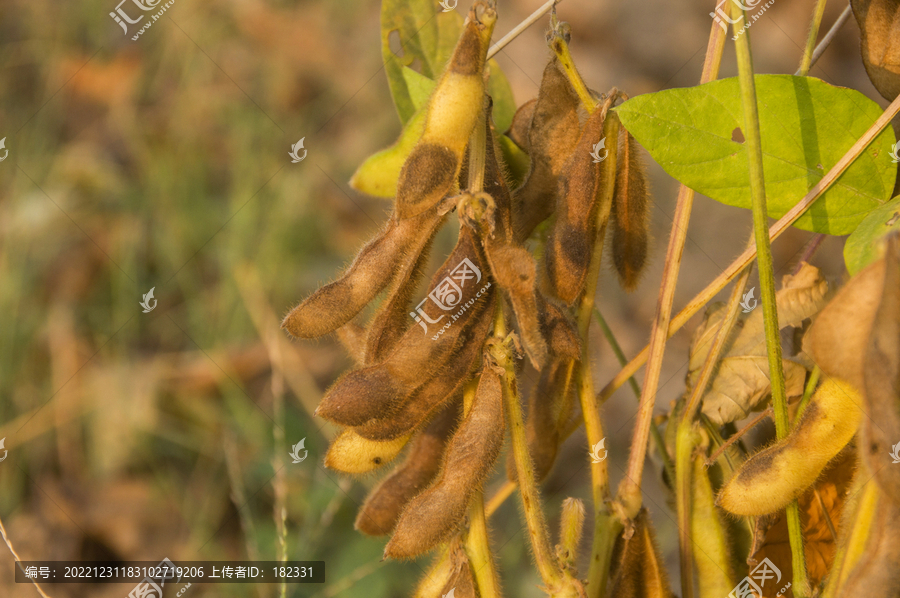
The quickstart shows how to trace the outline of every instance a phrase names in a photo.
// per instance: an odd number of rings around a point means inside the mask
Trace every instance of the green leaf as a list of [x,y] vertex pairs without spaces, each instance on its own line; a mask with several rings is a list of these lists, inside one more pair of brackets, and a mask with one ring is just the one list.
[[889,232],[900,231],[900,195],[887,203],[869,213],[852,234],[847,239],[844,250],[845,263],[850,274],[854,275],[866,266],[880,257],[882,252],[880,242]]
[[359,167],[350,180],[350,186],[358,191],[382,198],[392,198],[396,196],[397,184],[402,166],[411,151],[423,134],[426,110],[422,108],[411,118],[404,128],[397,142],[390,147],[380,151],[367,158]]
[[426,105],[430,96],[436,85],[435,81],[424,76],[406,66],[402,67],[402,74],[407,87],[408,93],[414,109],[417,112]]
[[492,114],[494,123],[498,132],[506,132],[509,128],[516,110],[516,106],[510,85],[496,60],[492,59],[488,62],[490,73],[487,90],[493,101],[493,107]]
[[[673,89],[635,97],[615,108],[623,124],[671,176],[696,191],[728,205],[750,209],[748,158],[744,142],[732,140],[733,132],[744,125],[738,78],[729,78],[689,88]],[[769,217],[780,218],[803,197],[865,132],[883,112],[878,105],[855,90],[832,86],[816,78],[785,75],[756,75],[756,83]],[[895,137],[889,126],[880,134],[822,197],[795,224],[798,228],[836,235],[847,234],[854,230],[867,214],[890,199],[897,170],[888,158]]]
[[[462,17],[454,11],[444,14],[436,0],[383,0],[381,14],[382,55],[393,99],[403,125],[415,114],[416,110],[403,67],[417,67],[421,75],[432,80],[436,79],[447,63],[461,32]],[[398,55],[391,50],[391,36],[399,35],[400,50]]]

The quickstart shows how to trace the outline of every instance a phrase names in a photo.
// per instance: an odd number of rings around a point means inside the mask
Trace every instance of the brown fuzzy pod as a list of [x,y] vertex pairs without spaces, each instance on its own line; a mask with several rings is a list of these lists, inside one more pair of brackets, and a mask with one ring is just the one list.
[[429,242],[420,255],[413,267],[403,273],[403,277],[396,284],[390,296],[385,299],[369,326],[365,342],[364,365],[369,365],[381,362],[396,345],[413,321],[408,314],[408,307],[423,275],[428,262],[431,243]]
[[437,230],[444,221],[445,211],[441,206],[436,206],[415,218],[404,220],[390,219],[380,234],[365,245],[341,278],[320,288],[289,313],[281,324],[294,337],[315,338],[333,331],[349,321],[393,280],[415,267],[418,257],[429,244]]
[[592,155],[593,146],[603,138],[603,112],[597,109],[586,122],[574,151],[566,163],[557,193],[556,219],[544,255],[546,286],[554,295],[570,305],[575,302],[583,289],[597,233],[595,211],[597,197],[602,186],[601,173],[601,162],[596,162]]
[[396,559],[411,558],[429,550],[448,537],[463,520],[473,492],[479,488],[491,470],[502,446],[505,427],[501,376],[490,364],[483,369],[471,409],[447,446],[445,459],[438,478],[432,486],[412,500],[403,511],[390,541],[385,549],[385,556]]
[[[573,365],[571,360],[555,359],[543,369],[529,399],[528,414],[525,425],[527,442],[534,469],[535,478],[537,482],[543,481],[551,471],[562,442],[565,424],[569,418],[573,403],[574,379],[568,372]],[[518,479],[514,457],[510,452],[507,457],[507,478],[514,482]]]
[[338,338],[342,345],[357,365],[362,366],[366,365],[366,352],[367,330],[355,322],[351,321],[336,330]]
[[479,598],[479,594],[476,588],[475,579],[467,556],[463,548],[456,542],[451,550],[450,561],[451,559],[451,576],[440,592],[443,598],[451,597],[454,598]]
[[405,332],[392,351],[382,363],[351,372],[341,377],[324,396],[316,411],[316,415],[342,425],[359,426],[371,419],[378,418],[407,398],[422,382],[422,372],[429,371],[444,363],[450,356],[458,339],[486,308],[491,290],[486,279],[487,272],[478,241],[469,227],[461,226],[457,246],[432,279],[429,294],[413,314],[420,321]]
[[534,113],[538,100],[535,98],[523,104],[518,108],[512,120],[509,131],[506,133],[515,144],[528,154],[530,151],[530,145],[529,136]]
[[468,382],[474,369],[479,367],[484,342],[489,333],[493,319],[494,300],[490,298],[490,305],[479,315],[477,320],[459,340],[457,345],[444,367],[440,369],[395,410],[391,410],[372,420],[354,429],[360,436],[373,440],[388,440],[400,437],[418,427],[436,412],[445,402],[455,400],[460,397],[464,384]]
[[558,178],[578,138],[580,127],[578,116],[579,99],[559,66],[558,60],[554,56],[545,68],[538,97],[535,104],[528,133],[528,148],[532,167],[524,183],[513,195],[515,221],[514,225],[516,241],[525,241],[539,223],[548,218],[554,209]]
[[626,539],[622,532],[617,539],[613,551],[613,558],[609,595],[618,598],[674,598],[669,582],[664,561],[660,558],[657,540],[647,510],[643,508],[633,522],[632,534]]
[[880,487],[889,499],[900,505],[900,469],[887,461],[896,443],[900,443],[900,235],[895,234],[887,241],[887,250],[884,257],[884,277],[880,301],[869,336],[864,365],[864,403],[868,417],[863,419],[861,428],[863,456]]
[[632,292],[636,287],[646,262],[649,236],[648,227],[649,185],[638,142],[624,128],[620,130],[614,196],[610,217],[613,261],[622,287]]
[[547,302],[537,289],[537,267],[534,259],[521,243],[515,241],[512,226],[512,202],[494,141],[492,129],[488,125],[485,169],[485,193],[494,204],[483,219],[489,221],[488,231],[483,231],[482,240],[485,254],[494,279],[507,297],[512,308],[525,350],[536,369],[541,369],[545,363],[549,353],[559,354],[556,350],[569,351],[573,345],[577,351],[579,347],[578,337],[573,325],[567,327],[567,320],[562,312]]
[[900,43],[897,32],[900,25],[900,4],[895,0],[852,0],[851,5],[861,32],[861,54],[866,71],[874,86],[886,100],[893,101],[900,92]]
[[459,412],[458,404],[447,407],[411,441],[405,461],[394,469],[369,495],[359,512],[355,524],[356,529],[367,535],[378,536],[388,534],[394,527],[402,509],[410,499],[427,487],[439,471],[445,444],[456,424]]

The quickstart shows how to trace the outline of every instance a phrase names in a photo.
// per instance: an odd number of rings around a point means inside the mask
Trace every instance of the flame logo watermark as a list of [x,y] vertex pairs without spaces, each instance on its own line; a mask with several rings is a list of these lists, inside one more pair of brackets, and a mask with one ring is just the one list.
[[742,300],[740,306],[742,309],[743,313],[749,313],[757,307],[758,303],[754,296],[755,286],[742,296]]
[[2,157],[0,157],[0,162],[4,161],[7,157],[9,152],[5,147],[5,143],[6,137],[2,138],[4,139],[0,139],[0,150],[4,150],[4,153]]
[[[892,451],[890,454],[893,460],[892,463],[895,464],[900,463],[900,443],[896,443],[898,444],[892,446]],[[2,441],[0,441],[0,448],[2,448]]]
[[[152,287],[149,292],[143,295],[143,300],[139,304],[144,308],[143,313],[148,313],[156,308],[157,302],[154,298],[153,292],[154,294],[155,287]],[[149,304],[152,299],[152,305]]]
[[[900,156],[898,156],[898,145],[900,145],[900,142],[898,142],[893,144],[891,150],[890,155],[894,164],[900,162]],[[2,148],[2,145],[0,145],[0,148]]]
[[[308,450],[305,449],[305,437],[296,444],[292,446],[292,450],[289,454],[293,460],[292,463],[300,463],[306,459],[308,455]],[[299,452],[302,450],[304,454],[300,458]]]
[[5,437],[2,439],[0,439],[0,449],[3,449],[3,455],[1,459],[0,457],[0,462],[4,461],[7,457],[8,453],[8,449],[7,451],[4,446],[5,441]]
[[[605,460],[608,454],[608,450],[605,450],[605,437],[600,441],[591,447],[593,448],[590,453],[590,456],[592,460],[592,463],[599,463]],[[601,458],[600,454],[600,450],[603,450],[603,454]]]
[[[453,0],[451,5],[448,0],[441,0],[440,5],[443,9],[442,13],[443,12],[449,12],[453,10],[457,7],[458,0]],[[448,596],[452,597],[449,593]],[[452,590],[451,593],[452,595]]]
[[[605,149],[605,137],[593,146],[593,150],[590,155],[592,156],[594,164],[595,163],[601,162],[608,157],[608,149]],[[602,157],[599,154],[600,150],[604,150],[604,153]]]
[[[307,156],[307,151],[304,147],[304,143],[305,137],[300,139],[297,143],[291,146],[291,152],[289,152],[289,155],[292,159],[292,163],[297,163],[303,160]],[[301,157],[297,152],[302,149],[304,154]]]

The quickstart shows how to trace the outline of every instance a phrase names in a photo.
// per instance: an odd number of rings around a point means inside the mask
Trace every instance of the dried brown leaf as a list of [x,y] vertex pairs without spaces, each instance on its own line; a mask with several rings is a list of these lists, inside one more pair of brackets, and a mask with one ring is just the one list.
[[864,65],[871,81],[882,96],[889,101],[893,101],[900,92],[900,3],[895,0],[852,0],[851,5],[861,32],[861,52]]

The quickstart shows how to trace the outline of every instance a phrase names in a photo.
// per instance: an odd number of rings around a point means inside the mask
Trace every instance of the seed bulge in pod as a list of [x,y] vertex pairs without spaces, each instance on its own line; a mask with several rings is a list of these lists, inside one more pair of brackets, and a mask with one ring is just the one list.
[[377,536],[388,534],[394,527],[402,509],[409,500],[427,487],[439,471],[446,441],[455,427],[459,411],[458,404],[448,406],[442,411],[419,433],[412,440],[405,460],[369,494],[357,517],[355,525],[356,529],[368,535]]
[[503,410],[503,393],[500,374],[490,365],[486,365],[482,372],[474,400],[470,410],[449,443],[441,472],[433,485],[413,499],[402,512],[392,538],[385,549],[385,556],[396,559],[411,558],[435,547],[439,542],[444,541],[463,520],[473,492],[479,488],[491,470],[502,446],[505,426]]
[[471,377],[471,373],[479,367],[484,343],[489,333],[493,318],[494,300],[489,297],[490,305],[478,317],[476,322],[461,338],[446,364],[404,401],[395,411],[390,410],[354,429],[360,436],[375,440],[387,440],[396,438],[417,428],[437,411],[446,402],[456,400]]
[[565,165],[557,193],[556,219],[544,255],[546,285],[542,288],[548,289],[561,300],[570,305],[574,303],[583,289],[596,236],[596,224],[595,209],[597,197],[602,186],[601,175],[601,163],[594,159],[592,151],[595,144],[601,141],[604,121],[602,110],[596,110],[586,122],[574,151]]
[[397,189],[396,212],[400,219],[412,218],[438,203],[454,186],[469,137],[483,108],[484,88],[483,74],[486,55],[496,18],[496,11],[483,1],[479,0],[471,8],[463,31],[447,68],[439,80],[429,100],[423,135],[402,167]]
[[620,130],[614,198],[610,218],[613,260],[622,287],[631,292],[635,289],[646,262],[649,235],[648,226],[649,187],[645,167],[641,158],[637,141],[624,128]]
[[418,257],[427,246],[444,220],[445,210],[442,206],[437,206],[413,219],[402,221],[392,218],[379,235],[366,244],[346,271],[339,279],[320,288],[289,313],[281,324],[294,337],[305,338],[315,338],[333,331],[349,321],[383,289],[401,273],[414,267]]
[[528,135],[529,154],[531,161],[531,168],[525,182],[513,195],[513,207],[515,237],[518,242],[528,238],[536,226],[550,216],[556,204],[557,180],[578,139],[580,127],[578,113],[579,100],[568,80],[561,70],[557,59],[553,57],[545,68]]

